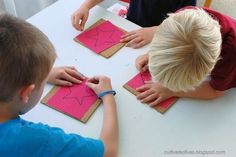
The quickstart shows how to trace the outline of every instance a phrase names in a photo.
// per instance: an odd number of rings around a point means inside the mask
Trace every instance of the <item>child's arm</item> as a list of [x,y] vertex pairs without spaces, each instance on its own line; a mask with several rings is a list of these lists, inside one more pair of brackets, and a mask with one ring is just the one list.
[[154,26],[152,27],[140,28],[140,29],[133,31],[129,32],[125,35],[121,37],[121,42],[127,43],[126,44],[126,46],[129,47],[136,48],[134,49],[142,47],[151,42],[153,37],[155,33],[158,28],[158,26]]
[[210,86],[209,81],[206,81],[204,82],[198,87],[196,89],[192,91],[184,92],[174,92],[174,95],[178,97],[186,97],[191,98],[208,99],[214,99],[219,97],[223,95],[224,95],[224,91],[220,91],[216,90]]
[[[101,129],[100,137],[103,141],[105,146],[105,157],[113,157],[117,156],[118,142],[118,123],[116,109],[116,103],[113,95],[112,94],[108,94],[104,96],[103,95],[102,99],[104,106],[104,114],[102,130]],[[94,77],[88,80],[87,85],[97,93],[95,94],[98,94],[105,91],[111,90],[112,88],[111,84],[110,79],[104,76],[96,76],[98,77]]]
[[143,54],[145,55],[140,55],[140,56],[136,58],[135,63],[136,68],[140,71],[147,71],[148,69],[148,63],[149,57],[148,59],[148,54]]
[[48,82],[52,84],[63,86],[70,86],[74,83],[80,84],[85,78],[85,76],[84,76],[75,69],[77,68],[66,66],[63,67],[56,67],[51,70],[49,74]]
[[204,81],[199,87],[198,86],[195,90],[186,92],[174,92],[164,87],[158,83],[148,83],[137,89],[138,93],[139,92],[141,93],[136,97],[143,103],[147,103],[151,106],[153,106],[157,105],[161,102],[171,97],[184,97],[188,98],[207,99],[214,99],[223,95],[224,93],[224,91],[220,91],[213,89],[210,85],[208,81]]
[[74,27],[75,28],[80,31],[83,31],[84,27],[85,24],[88,18],[89,14],[89,10],[96,5],[102,1],[104,0],[86,0],[77,11],[74,12],[71,18],[72,24]]

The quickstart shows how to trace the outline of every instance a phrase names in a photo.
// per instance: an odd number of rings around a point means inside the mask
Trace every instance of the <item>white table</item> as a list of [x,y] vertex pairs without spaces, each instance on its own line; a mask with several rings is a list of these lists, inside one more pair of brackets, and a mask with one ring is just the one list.
[[[83,46],[73,41],[73,38],[79,33],[71,26],[70,15],[81,5],[82,1],[78,0],[61,0],[27,20],[36,26],[44,32],[50,39],[55,46],[58,54],[58,58],[55,65],[72,65],[79,69],[84,75],[91,76],[101,74],[107,75],[112,78],[112,83],[114,88],[117,92],[116,98],[118,111],[120,136],[119,141],[119,156],[124,157],[148,157],[177,156],[177,154],[164,154],[167,153],[174,153],[170,151],[185,151],[180,153],[189,153],[187,151],[209,151],[213,150],[218,151],[225,151],[224,155],[211,155],[219,157],[223,156],[231,157],[236,155],[236,90],[233,89],[227,92],[224,97],[210,101],[205,101],[190,99],[181,99],[168,111],[163,115],[136,100],[136,98],[122,87],[125,82],[131,78],[138,72],[134,66],[134,62],[136,57],[147,52],[149,46],[136,50],[124,47],[116,54],[109,59],[107,59],[95,54]],[[94,138],[98,138],[101,129],[103,116],[103,106],[101,105],[85,125],[80,122],[39,103],[33,110],[22,117],[28,120],[38,122],[42,122],[54,126],[63,128],[68,133],[76,133]],[[90,11],[90,17],[87,23],[86,27],[91,25],[100,18],[108,19],[118,26],[128,31],[139,28],[138,26],[107,11],[100,7],[96,7]],[[52,85],[47,85],[43,95],[44,95],[51,89]],[[192,154],[178,155],[181,156],[189,156],[193,157],[198,156]]]

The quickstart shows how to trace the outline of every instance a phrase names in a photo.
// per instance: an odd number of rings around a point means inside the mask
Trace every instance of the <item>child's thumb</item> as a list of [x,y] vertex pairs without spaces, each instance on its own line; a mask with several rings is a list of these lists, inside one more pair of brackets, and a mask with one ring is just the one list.
[[95,84],[88,82],[86,82],[86,84],[89,88],[94,89],[95,88]]

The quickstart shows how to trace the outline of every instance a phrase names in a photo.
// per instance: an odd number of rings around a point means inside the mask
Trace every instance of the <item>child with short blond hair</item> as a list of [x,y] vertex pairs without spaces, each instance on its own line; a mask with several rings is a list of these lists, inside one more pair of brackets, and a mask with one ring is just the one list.
[[186,97],[204,99],[213,99],[223,95],[225,90],[227,90],[236,86],[236,21],[232,18],[210,9],[193,7],[187,7],[171,15],[160,25],[153,38],[150,49],[147,55],[140,56],[136,61],[136,66],[140,71],[149,69],[154,82],[144,85],[137,90],[141,93],[137,96],[142,102],[149,103],[153,107],[162,101],[173,96],[180,97]]
[[97,156],[105,156],[110,157],[117,156],[118,138],[118,130],[116,110],[116,104],[112,93],[106,91],[111,91],[112,88],[110,79],[104,76],[98,76],[88,79],[86,84],[98,94],[103,93],[101,97],[104,105],[104,116],[103,125],[99,140],[89,138],[85,138],[75,134],[66,134],[63,130],[39,123],[35,123],[29,122],[20,118],[20,115],[27,112],[36,105],[40,98],[52,67],[56,58],[56,54],[53,46],[46,36],[39,30],[37,28],[26,22],[6,14],[2,14],[0,17],[0,87],[1,90],[0,95],[0,152],[1,156],[23,157],[32,156],[58,156],[69,156],[73,157],[82,156],[86,157]]

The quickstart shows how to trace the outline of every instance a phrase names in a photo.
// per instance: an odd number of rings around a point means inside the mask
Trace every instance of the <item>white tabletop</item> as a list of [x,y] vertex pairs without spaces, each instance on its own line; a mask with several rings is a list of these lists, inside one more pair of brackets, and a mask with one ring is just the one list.
[[[178,156],[172,151],[183,151],[177,153],[186,153],[185,155],[177,154],[180,156],[198,156],[191,154],[191,151],[225,151],[225,154],[211,156],[224,156],[231,157],[236,155],[236,89],[228,90],[224,97],[214,100],[208,101],[189,99],[181,99],[163,115],[157,112],[153,109],[140,103],[132,94],[125,90],[122,86],[138,72],[134,65],[136,57],[147,52],[149,46],[136,50],[124,47],[120,51],[110,58],[106,59],[92,52],[83,46],[73,41],[73,38],[80,33],[72,27],[70,19],[71,15],[81,4],[82,0],[61,0],[27,20],[44,32],[50,39],[57,50],[58,56],[55,66],[70,65],[74,66],[87,76],[91,76],[101,74],[111,77],[113,86],[117,93],[116,97],[118,112],[120,137],[119,138],[119,157],[147,157]],[[101,129],[103,116],[103,106],[101,105],[95,112],[86,124],[80,122],[39,103],[39,104],[22,118],[36,122],[41,122],[64,129],[67,133],[77,133],[88,137],[99,138],[99,133]],[[138,26],[109,12],[98,6],[91,10],[89,19],[86,26],[87,27],[91,25],[101,18],[108,19],[114,24],[128,31],[139,28]],[[46,85],[43,96],[51,89],[52,85]]]

